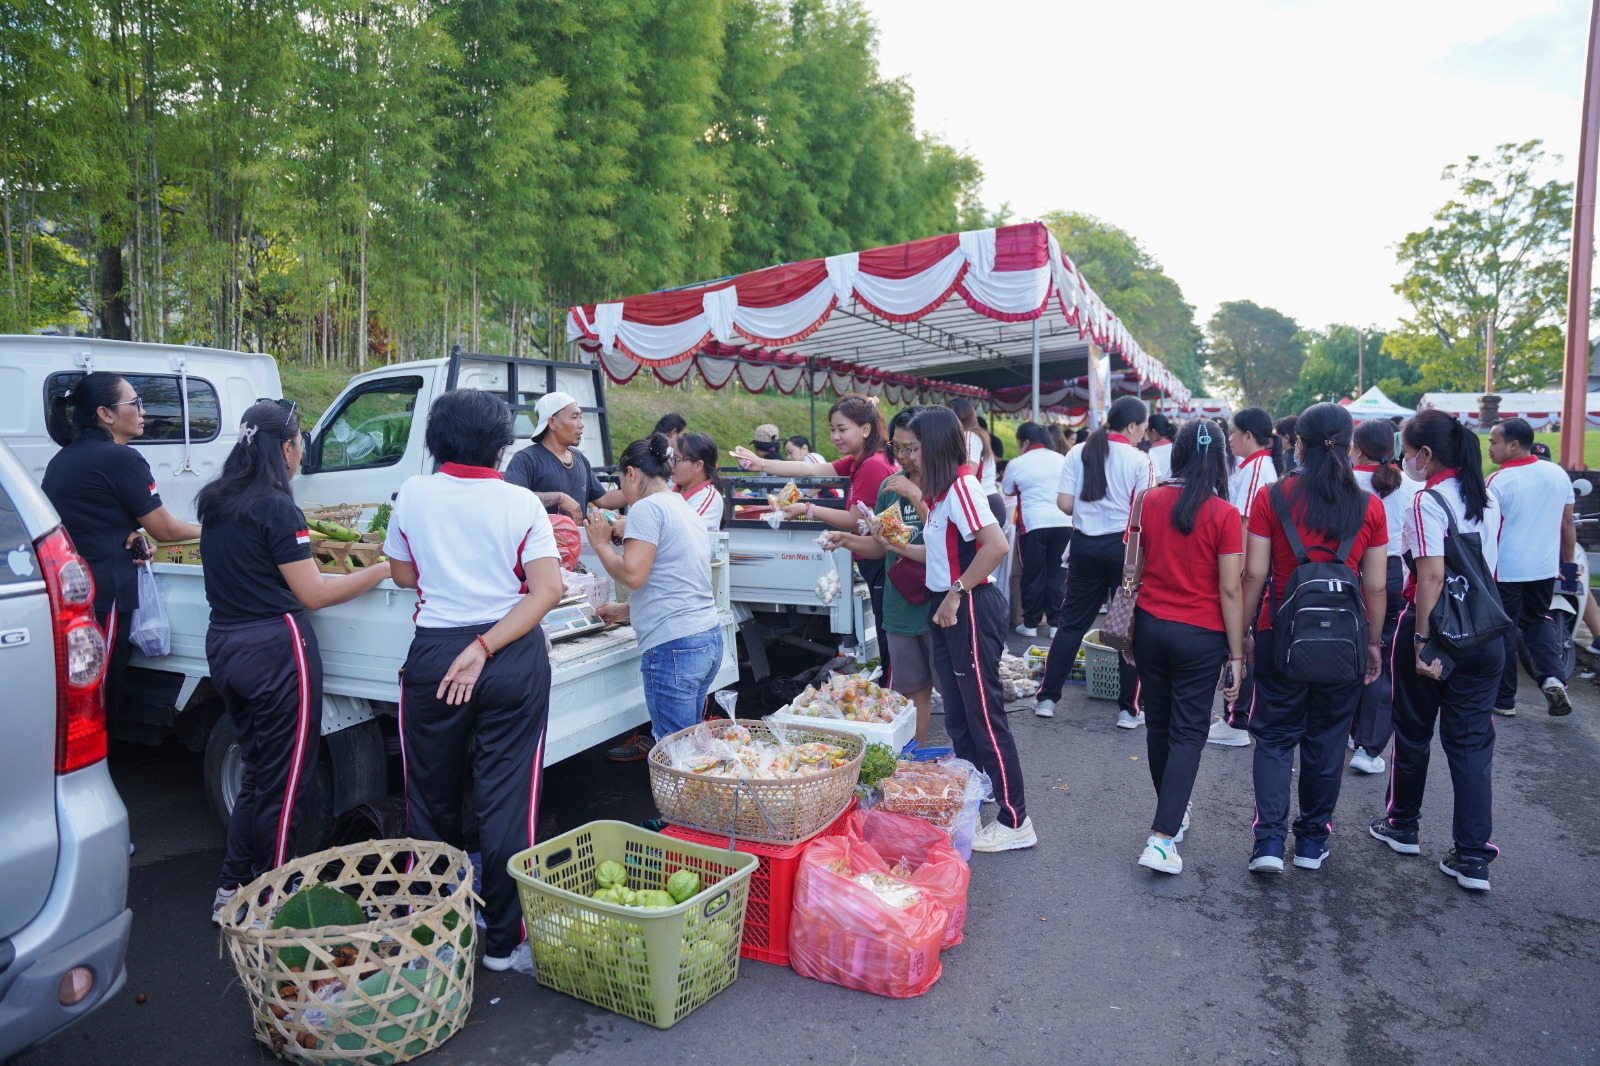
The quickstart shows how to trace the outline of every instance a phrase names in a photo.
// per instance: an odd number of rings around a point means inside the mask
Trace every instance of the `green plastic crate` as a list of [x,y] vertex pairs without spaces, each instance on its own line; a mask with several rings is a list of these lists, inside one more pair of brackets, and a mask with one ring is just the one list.
[[1120,696],[1119,652],[1100,642],[1100,630],[1092,629],[1083,638],[1082,651],[1084,657],[1086,693],[1089,698],[1116,701]]
[[[681,841],[619,821],[596,821],[512,856],[507,867],[517,881],[538,983],[657,1028],[669,1028],[737,978],[750,880],[759,863],[757,856]],[[705,889],[674,908],[647,911],[593,900],[596,867],[607,860],[622,863],[629,871],[628,888],[661,890],[672,873],[685,868],[698,872]]]

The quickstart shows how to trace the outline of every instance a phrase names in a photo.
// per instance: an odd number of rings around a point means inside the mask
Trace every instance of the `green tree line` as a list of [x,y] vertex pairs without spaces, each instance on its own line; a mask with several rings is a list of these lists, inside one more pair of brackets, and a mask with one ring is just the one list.
[[294,361],[351,366],[444,353],[452,343],[524,352],[561,350],[565,306],[992,222],[976,198],[982,171],[971,156],[914,128],[910,88],[878,71],[876,29],[855,0],[55,0],[0,6],[0,207],[6,275],[0,289],[0,332],[67,324],[111,337],[263,350]]

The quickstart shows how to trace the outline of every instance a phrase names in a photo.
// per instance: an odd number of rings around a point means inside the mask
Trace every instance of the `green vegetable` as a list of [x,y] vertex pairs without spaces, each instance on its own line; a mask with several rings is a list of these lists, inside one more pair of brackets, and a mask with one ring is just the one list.
[[668,892],[659,890],[641,890],[635,894],[635,905],[648,910],[653,909],[666,909],[677,905],[680,901],[676,899]]
[[345,542],[355,542],[360,540],[360,533],[356,531],[332,522],[312,519],[308,521],[308,527],[325,535],[330,539]]
[[860,784],[871,788],[881,780],[892,775],[897,768],[897,757],[890,747],[881,743],[872,743],[866,747],[858,779]]
[[[328,926],[364,925],[367,921],[366,914],[354,898],[329,885],[313,882],[303,886],[286,900],[271,922],[272,929],[313,929]],[[301,946],[282,949],[278,960],[287,968],[305,967],[309,960],[309,951]]]
[[626,887],[628,877],[626,868],[618,862],[608,860],[601,863],[596,870],[596,879],[601,888],[620,887]]
[[390,503],[385,502],[378,505],[373,517],[368,524],[367,533],[386,533],[388,523],[392,509]]
[[666,884],[666,891],[676,903],[683,903],[701,891],[701,879],[693,870],[681,869],[670,876]]

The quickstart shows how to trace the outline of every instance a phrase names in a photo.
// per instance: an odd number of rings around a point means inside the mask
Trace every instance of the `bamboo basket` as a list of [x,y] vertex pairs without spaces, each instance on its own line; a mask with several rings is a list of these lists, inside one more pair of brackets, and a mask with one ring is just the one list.
[[[240,908],[222,915],[222,934],[239,977],[248,994],[256,1037],[281,1058],[298,1063],[380,1066],[407,1061],[436,1048],[463,1026],[472,1003],[476,897],[472,890],[472,866],[466,853],[437,842],[404,839],[375,841],[331,849],[286,863],[239,890]],[[354,896],[369,916],[367,924],[302,930],[270,928],[278,909],[300,883],[324,883]],[[298,971],[289,968],[303,952],[304,964]]]
[[320,571],[324,573],[347,574],[373,564],[383,557],[383,544],[379,541],[364,540],[352,542],[340,541],[313,533],[312,553]]
[[309,520],[331,522],[358,531],[360,530],[360,519],[364,511],[377,508],[376,504],[341,504],[314,508],[304,511],[305,517]]
[[794,844],[818,834],[832,822],[852,800],[867,742],[858,734],[808,725],[779,726],[789,743],[823,741],[843,747],[850,755],[850,761],[833,769],[786,779],[768,779],[713,776],[674,769],[667,755],[676,741],[702,729],[719,738],[735,726],[744,727],[757,739],[773,739],[773,730],[765,722],[753,720],[718,720],[699,724],[665,738],[651,750],[649,768],[653,795],[663,819],[672,824],[747,841],[778,845]]

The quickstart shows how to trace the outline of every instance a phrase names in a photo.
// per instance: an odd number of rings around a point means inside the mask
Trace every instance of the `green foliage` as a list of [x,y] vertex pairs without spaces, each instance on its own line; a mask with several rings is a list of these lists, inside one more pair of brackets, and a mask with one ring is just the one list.
[[1215,393],[1230,398],[1240,405],[1259,406],[1276,414],[1300,377],[1305,350],[1304,340],[1296,321],[1272,308],[1262,307],[1248,300],[1222,303],[1208,323],[1208,377]]
[[1203,392],[1202,334],[1194,319],[1194,307],[1186,302],[1178,285],[1130,233],[1091,216],[1072,212],[1050,212],[1042,218],[1090,284],[1150,355],[1157,357],[1196,394]]
[[[303,886],[287,899],[274,917],[270,927],[274,929],[311,929],[348,926],[364,924],[367,918],[360,904],[351,896],[329,885],[315,882]],[[298,947],[284,948],[280,954],[280,962],[287,968],[304,967],[309,957],[308,949]]]
[[893,774],[897,765],[897,758],[893,749],[883,743],[872,743],[867,746],[858,779],[860,784],[869,788],[875,786],[880,780]]
[[[1296,385],[1279,403],[1276,414],[1297,413],[1312,404],[1325,401],[1336,402],[1346,397],[1355,398],[1358,394],[1357,329],[1347,325],[1333,325],[1324,330],[1306,331],[1302,336],[1305,343],[1305,356]],[[1367,328],[1361,335],[1363,362],[1360,375],[1361,391],[1376,384],[1391,400],[1408,407],[1415,407],[1423,392],[1419,372],[1408,363],[1387,353],[1385,333]]]
[[1474,155],[1445,169],[1442,179],[1455,185],[1454,196],[1434,214],[1432,226],[1406,235],[1396,251],[1406,275],[1394,288],[1411,307],[1411,314],[1387,340],[1385,350],[1419,370],[1423,390],[1472,391],[1483,388],[1488,322],[1494,329],[1495,388],[1502,391],[1537,390],[1551,386],[1561,376],[1572,185],[1553,180],[1539,184],[1535,176],[1546,164],[1540,140],[1500,145],[1487,157]]

